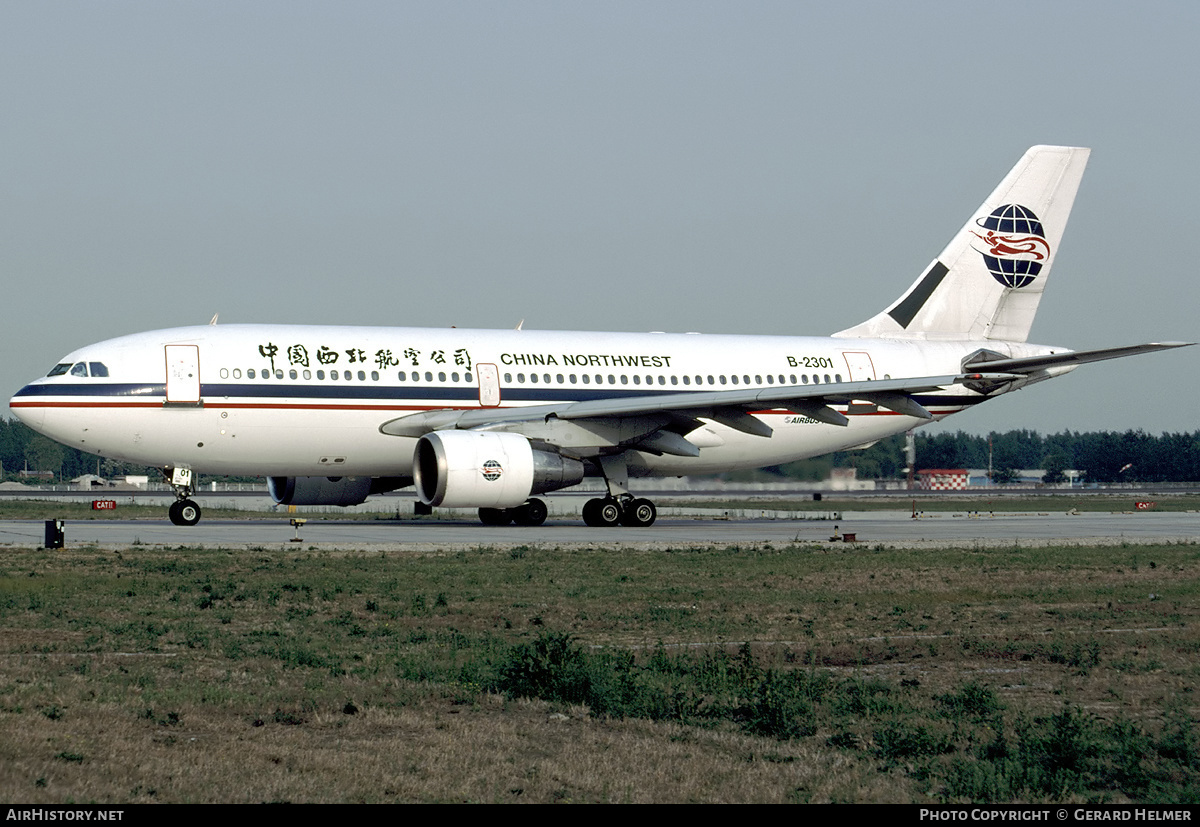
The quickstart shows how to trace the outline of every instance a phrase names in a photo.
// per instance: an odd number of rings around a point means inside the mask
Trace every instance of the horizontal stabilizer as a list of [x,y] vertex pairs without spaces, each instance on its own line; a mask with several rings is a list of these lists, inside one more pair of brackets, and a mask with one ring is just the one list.
[[1070,365],[1076,365],[1177,348],[1191,346],[1196,343],[1174,342],[1165,342],[1081,351],[1066,351],[1059,353],[1040,356],[1005,359],[970,363],[963,368],[985,368],[990,373],[1026,374],[1051,367]]

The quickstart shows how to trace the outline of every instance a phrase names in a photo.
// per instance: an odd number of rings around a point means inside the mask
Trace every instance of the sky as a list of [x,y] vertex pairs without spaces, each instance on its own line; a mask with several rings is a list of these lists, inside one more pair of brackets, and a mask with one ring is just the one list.
[[[1195,246],[1200,168],[1194,137],[1200,133],[1200,4],[1193,2],[634,2],[121,2],[0,2],[0,278],[4,299],[0,391],[7,397],[77,347],[129,332],[219,321],[473,327],[608,330],[826,335],[870,317],[901,295],[1031,144],[1089,145],[1093,153],[1030,340],[1078,349],[1198,338]],[[1198,430],[1199,347],[1092,365],[929,427],[936,431]]]

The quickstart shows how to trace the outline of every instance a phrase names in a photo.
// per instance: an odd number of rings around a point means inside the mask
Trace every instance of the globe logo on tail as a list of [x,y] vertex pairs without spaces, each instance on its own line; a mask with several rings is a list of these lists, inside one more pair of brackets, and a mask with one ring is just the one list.
[[1050,254],[1050,249],[1041,223],[1033,211],[1021,205],[1007,204],[996,208],[988,216],[975,220],[982,232],[971,231],[978,241],[972,242],[972,247],[981,254],[989,271],[1000,284],[1010,288],[1022,288],[1031,284],[1040,273]]

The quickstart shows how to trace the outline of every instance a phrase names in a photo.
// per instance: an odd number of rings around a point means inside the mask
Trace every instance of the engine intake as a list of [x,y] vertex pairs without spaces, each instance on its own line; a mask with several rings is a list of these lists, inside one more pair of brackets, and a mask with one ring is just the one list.
[[530,496],[575,485],[584,478],[583,462],[559,454],[534,449],[528,439],[518,434],[486,431],[435,431],[419,438],[414,453],[413,467],[418,497],[428,505],[450,507],[509,508],[523,504]]

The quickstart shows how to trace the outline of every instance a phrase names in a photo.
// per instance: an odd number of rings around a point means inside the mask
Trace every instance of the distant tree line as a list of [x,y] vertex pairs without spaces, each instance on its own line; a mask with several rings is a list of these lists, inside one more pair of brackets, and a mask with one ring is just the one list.
[[69,480],[90,473],[108,477],[130,474],[141,475],[148,474],[153,481],[159,477],[158,470],[144,466],[107,459],[59,444],[36,432],[18,420],[11,420],[0,417],[0,463],[4,479],[19,479],[22,471],[51,472],[57,480]]
[[[1067,469],[1082,471],[1085,483],[1200,481],[1200,431],[1153,436],[1142,431],[1110,432],[1065,432],[1045,436],[1030,430],[1015,430],[983,436],[959,432],[916,436],[916,468],[989,468],[989,445],[994,480],[1001,483],[1012,478],[1018,469],[1044,469],[1047,483],[1062,482]],[[60,480],[97,472],[106,477],[128,474],[147,474],[156,479],[157,469],[102,458],[59,444],[33,431],[20,421],[0,418],[0,461],[5,479],[17,478],[21,470],[50,471]],[[856,467],[859,479],[897,479],[906,476],[905,436],[896,434],[864,449],[842,452],[770,468],[763,472],[727,476],[764,478],[779,477],[810,481],[827,479],[833,468]]]
[[[1067,469],[1078,470],[1086,483],[1200,481],[1200,431],[1151,435],[1137,429],[1123,432],[1064,432],[1046,435],[1025,429],[979,435],[960,432],[929,435],[916,432],[916,469],[947,468],[988,469],[990,460],[994,481],[1001,483],[1011,480],[1019,469],[1043,469],[1046,483],[1064,482]],[[905,474],[904,435],[896,435],[859,450],[842,452],[769,469],[779,475],[804,480],[826,479],[833,467],[856,467],[860,479],[902,478]]]

